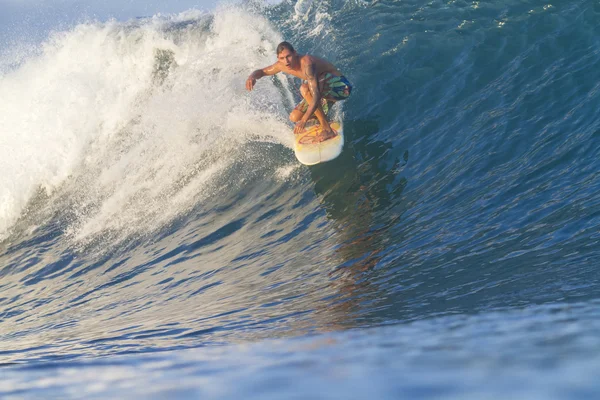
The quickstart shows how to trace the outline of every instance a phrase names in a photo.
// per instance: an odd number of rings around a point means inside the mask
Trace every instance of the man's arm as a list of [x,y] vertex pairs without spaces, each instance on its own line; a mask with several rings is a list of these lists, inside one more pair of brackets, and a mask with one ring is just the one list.
[[266,67],[262,69],[258,69],[252,72],[248,78],[246,82],[246,90],[252,90],[257,80],[265,76],[273,75],[281,71],[277,63],[273,64],[273,65]]
[[311,60],[304,65],[303,66],[303,71],[306,76],[309,89],[312,96],[312,101],[302,119],[305,122],[310,118],[317,108],[320,103],[321,99],[321,95],[318,84],[315,63]]

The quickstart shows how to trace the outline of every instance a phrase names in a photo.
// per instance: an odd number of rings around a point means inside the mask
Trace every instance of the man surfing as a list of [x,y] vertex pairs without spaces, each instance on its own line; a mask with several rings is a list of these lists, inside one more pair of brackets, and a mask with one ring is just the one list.
[[298,134],[304,131],[305,126],[308,120],[315,115],[323,129],[321,141],[331,138],[336,136],[326,118],[328,111],[333,103],[348,98],[352,90],[352,86],[336,67],[327,61],[311,55],[297,53],[291,44],[284,41],[279,44],[276,49],[278,61],[272,65],[252,72],[246,82],[246,90],[252,90],[257,80],[263,77],[282,72],[293,75],[305,81],[299,89],[303,99],[294,109],[289,116],[291,121],[295,123],[294,133]]

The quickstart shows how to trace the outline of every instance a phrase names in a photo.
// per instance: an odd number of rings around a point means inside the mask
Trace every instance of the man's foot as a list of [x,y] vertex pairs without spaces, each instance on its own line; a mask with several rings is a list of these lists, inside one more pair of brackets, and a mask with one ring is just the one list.
[[318,141],[321,142],[333,138],[337,135],[336,132],[331,129],[327,130],[323,130],[317,137]]

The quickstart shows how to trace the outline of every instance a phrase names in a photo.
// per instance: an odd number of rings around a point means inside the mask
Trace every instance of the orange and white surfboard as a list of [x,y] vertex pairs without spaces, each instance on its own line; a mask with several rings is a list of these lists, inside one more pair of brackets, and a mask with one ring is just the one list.
[[304,132],[295,135],[294,146],[295,155],[300,162],[305,165],[313,165],[332,160],[339,156],[342,151],[344,143],[343,131],[343,127],[340,122],[333,122],[329,124],[337,135],[323,141],[318,137],[322,131],[321,126],[317,124],[310,127],[306,128]]

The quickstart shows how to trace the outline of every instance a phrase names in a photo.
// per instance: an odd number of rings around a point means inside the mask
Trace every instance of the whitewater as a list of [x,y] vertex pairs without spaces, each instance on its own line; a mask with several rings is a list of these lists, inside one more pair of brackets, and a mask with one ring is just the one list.
[[[51,29],[40,38],[0,40],[0,396],[4,398],[453,398],[595,398],[600,392],[594,372],[599,366],[600,292],[597,264],[600,260],[599,134],[600,78],[600,8],[594,1],[410,1],[303,0],[273,4],[257,2],[130,19],[84,19]],[[281,74],[259,80],[253,92],[245,91],[245,80],[253,70],[274,63],[277,43],[287,39],[300,51],[321,56],[334,63],[355,86],[351,97],[333,110],[344,121],[345,149],[337,160],[310,168],[295,160],[289,113],[299,99],[299,80]]]

